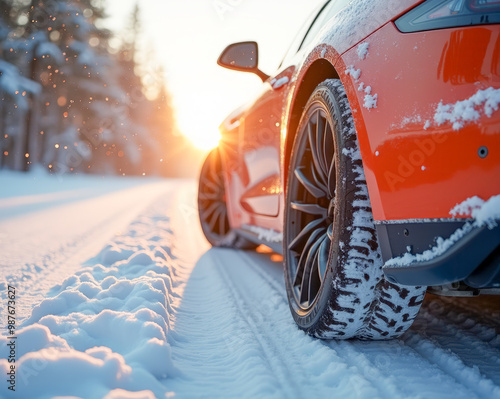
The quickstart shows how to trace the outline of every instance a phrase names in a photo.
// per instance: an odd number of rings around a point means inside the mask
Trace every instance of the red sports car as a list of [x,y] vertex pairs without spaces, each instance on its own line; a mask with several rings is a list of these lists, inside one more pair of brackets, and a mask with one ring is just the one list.
[[258,69],[258,47],[254,41],[230,45],[219,58],[219,64],[228,68],[255,73],[264,81],[259,97],[230,115],[221,126],[222,141],[209,155],[201,171],[198,203],[202,228],[211,245],[244,249],[264,244],[283,254],[286,286],[291,312],[298,326],[310,334],[322,338],[388,339],[402,335],[412,323],[427,292],[456,296],[500,293],[500,122],[500,0],[332,0],[325,3],[297,35],[277,72],[270,77]]

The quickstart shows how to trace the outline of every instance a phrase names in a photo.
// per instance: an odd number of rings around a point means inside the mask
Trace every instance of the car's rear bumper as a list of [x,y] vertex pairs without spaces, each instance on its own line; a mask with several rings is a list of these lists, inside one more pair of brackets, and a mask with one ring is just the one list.
[[[404,285],[412,285],[437,286],[462,281],[472,288],[485,288],[500,287],[500,226],[490,227],[486,226],[477,227],[471,222],[462,222],[454,220],[443,220],[439,221],[417,221],[392,223],[381,223],[376,226],[385,264],[384,272],[388,280]],[[439,236],[448,241],[438,245]]]

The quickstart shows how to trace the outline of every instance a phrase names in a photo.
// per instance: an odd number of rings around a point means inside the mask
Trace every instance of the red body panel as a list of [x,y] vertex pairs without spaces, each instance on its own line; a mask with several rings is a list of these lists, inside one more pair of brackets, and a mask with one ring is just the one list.
[[[500,112],[496,111],[489,117],[483,114],[478,121],[465,123],[463,128],[455,131],[451,122],[438,125],[434,119],[438,103],[452,104],[469,98],[481,89],[500,88],[500,26],[496,25],[441,30],[409,34],[401,34],[390,22],[365,40],[370,44],[369,53],[365,60],[360,60],[355,48],[344,55],[337,66],[350,98],[351,106],[355,111],[355,119],[375,220],[435,218],[450,218],[449,210],[456,204],[475,195],[485,199],[500,193]],[[377,108],[369,109],[362,106],[364,93],[357,90],[361,82],[372,87],[378,98]],[[362,70],[358,82],[345,75],[346,65]],[[488,147],[488,156],[482,159],[478,154],[479,147]]]

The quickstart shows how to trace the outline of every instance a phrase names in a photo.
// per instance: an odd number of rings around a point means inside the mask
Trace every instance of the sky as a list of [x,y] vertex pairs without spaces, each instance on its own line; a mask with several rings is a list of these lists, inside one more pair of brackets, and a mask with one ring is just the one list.
[[[216,62],[220,54],[227,45],[235,42],[253,40],[259,43],[260,68],[269,75],[276,69],[293,38],[308,17],[324,0],[142,0],[138,3],[141,11],[142,39],[145,59],[151,68],[164,67],[168,89],[171,94],[179,128],[198,147],[206,149],[217,144],[219,126],[228,114],[242,104],[248,101],[260,90],[262,82],[256,75],[228,70],[218,66]],[[104,24],[119,34],[124,32],[137,0],[106,0],[108,18]]]

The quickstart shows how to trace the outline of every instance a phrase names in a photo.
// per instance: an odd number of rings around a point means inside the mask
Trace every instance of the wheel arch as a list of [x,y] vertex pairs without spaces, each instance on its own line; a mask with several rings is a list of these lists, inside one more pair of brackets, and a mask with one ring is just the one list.
[[[318,59],[309,67],[304,76],[300,80],[300,84],[296,90],[290,112],[289,117],[289,121],[284,146],[283,171],[288,170],[292,148],[296,136],[299,123],[305,106],[316,87],[326,79],[339,79],[339,74],[333,65],[326,59]],[[287,184],[287,180],[285,177],[283,184],[285,191]]]

